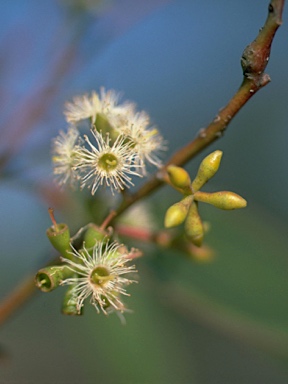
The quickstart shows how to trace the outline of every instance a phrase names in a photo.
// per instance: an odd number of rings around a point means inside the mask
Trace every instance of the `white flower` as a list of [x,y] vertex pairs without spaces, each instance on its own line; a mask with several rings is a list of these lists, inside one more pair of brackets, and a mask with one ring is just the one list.
[[54,168],[54,173],[56,176],[57,180],[60,185],[65,184],[69,180],[72,185],[76,181],[77,177],[76,173],[74,172],[75,150],[75,146],[78,140],[79,134],[77,130],[73,127],[69,128],[67,133],[60,131],[59,135],[53,140],[52,147],[52,160]]
[[81,120],[90,118],[92,136],[79,136],[73,141],[72,135],[60,134],[54,143],[54,173],[60,176],[60,184],[64,184],[69,178],[71,182],[79,181],[81,188],[88,187],[91,191],[93,196],[100,185],[109,186],[113,194],[115,190],[119,192],[134,185],[132,181],[132,176],[142,177],[146,173],[147,162],[159,168],[162,164],[157,154],[166,148],[162,137],[156,128],[150,125],[150,119],[146,111],[136,112],[135,104],[129,102],[119,103],[120,95],[113,90],[107,91],[102,87],[99,95],[94,91],[89,95],[77,96],[70,102],[66,103],[65,113],[67,122],[72,123],[76,129],[82,126]]
[[135,165],[135,154],[130,151],[130,144],[125,143],[125,136],[119,136],[111,147],[109,146],[110,140],[108,133],[105,140],[99,132],[95,130],[91,130],[91,131],[96,142],[96,146],[91,142],[87,136],[83,136],[90,147],[90,149],[78,146],[76,156],[76,167],[83,176],[81,180],[81,187],[87,187],[91,189],[92,196],[94,195],[99,186],[104,184],[110,187],[111,192],[123,190],[125,186],[128,187],[133,184],[130,175],[141,176],[136,170],[137,168],[141,168],[141,165]]
[[109,245],[102,242],[97,242],[92,250],[88,250],[84,247],[79,251],[73,248],[73,256],[78,260],[75,262],[65,258],[62,259],[77,276],[63,280],[62,285],[73,285],[72,292],[76,302],[76,309],[80,312],[86,298],[91,296],[90,300],[91,304],[95,307],[98,313],[102,310],[106,314],[112,311],[125,311],[125,307],[119,296],[124,295],[129,296],[124,287],[136,281],[128,279],[122,276],[135,271],[135,266],[127,266],[126,264],[130,261],[128,251],[123,253],[123,246],[115,242]]
[[104,88],[101,88],[100,93],[100,97],[94,90],[90,96],[87,94],[80,96],[76,96],[73,100],[73,102],[66,102],[65,107],[64,113],[66,117],[67,122],[77,123],[81,120],[90,118],[94,124],[96,122],[97,114],[103,114],[109,122],[110,117],[116,125],[123,124],[119,122],[125,121],[125,117],[127,113],[134,109],[134,104],[128,102],[118,105],[120,94],[112,90],[106,92]]
[[[143,111],[137,113],[129,114],[129,118],[126,124],[120,127],[119,132],[127,137],[128,141],[131,141],[131,150],[137,155],[135,159],[138,159],[139,163],[144,165],[146,160],[147,161],[157,167],[161,167],[161,162],[156,153],[165,149],[162,136],[159,133],[157,129],[153,127],[149,127],[150,121],[148,114]],[[143,167],[144,173],[145,171],[145,167]]]

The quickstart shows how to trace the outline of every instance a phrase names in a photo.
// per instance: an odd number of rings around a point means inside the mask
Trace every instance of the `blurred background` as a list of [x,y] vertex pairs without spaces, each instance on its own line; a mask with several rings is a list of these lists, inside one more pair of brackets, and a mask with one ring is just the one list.
[[[228,213],[204,206],[200,208],[202,217],[210,223],[211,229],[204,240],[216,253],[211,261],[192,260],[180,253],[155,248],[151,245],[129,243],[144,249],[146,255],[137,262],[140,283],[131,287],[127,304],[135,313],[126,315],[127,323],[124,327],[116,316],[99,316],[91,306],[85,306],[85,315],[77,318],[62,316],[60,310],[63,293],[61,289],[46,294],[38,292],[1,327],[0,364],[0,381],[4,383],[91,383],[192,383],[198,384],[231,383],[288,383],[288,241],[287,230],[288,208],[287,146],[288,138],[288,13],[286,8],[283,19],[284,23],[277,33],[267,71],[273,81],[258,93],[233,120],[223,138],[195,158],[186,168],[194,174],[202,158],[213,150],[220,149],[224,152],[221,168],[205,190],[233,190],[249,200],[247,209]],[[51,224],[46,209],[53,205],[57,220],[67,222],[74,231],[91,219],[91,201],[83,203],[79,193],[59,192],[54,183],[50,159],[51,139],[64,127],[63,104],[74,96],[104,87],[122,92],[123,98],[135,101],[139,108],[147,111],[169,144],[170,154],[193,138],[202,127],[206,126],[236,91],[242,80],[240,60],[243,49],[253,40],[266,19],[268,1],[186,0],[47,0],[1,1],[0,25],[0,157],[1,179],[0,185],[1,297],[2,301],[24,279],[32,275],[50,259],[52,251],[44,231]],[[177,201],[179,195],[168,188],[163,188],[146,201],[159,227],[163,228],[161,218],[169,205]]]

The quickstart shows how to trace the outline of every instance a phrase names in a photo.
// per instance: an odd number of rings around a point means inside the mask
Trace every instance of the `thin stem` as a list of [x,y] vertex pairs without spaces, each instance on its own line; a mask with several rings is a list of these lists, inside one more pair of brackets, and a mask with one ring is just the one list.
[[138,228],[122,224],[118,224],[116,227],[117,234],[121,236],[125,236],[131,238],[146,242],[151,242],[154,238],[155,240],[155,235],[150,229],[142,228]]
[[206,262],[210,262],[214,257],[214,252],[209,247],[204,245],[200,248],[194,245],[187,239],[180,235],[178,231],[173,232],[165,230],[156,231],[152,231],[148,229],[142,228],[137,228],[129,226],[122,224],[116,224],[115,230],[118,235],[126,237],[140,241],[148,243],[153,243],[158,246],[164,248],[174,249],[181,252],[184,255],[195,261]]
[[113,219],[116,215],[116,213],[113,209],[104,220],[101,225],[100,228],[101,230],[105,230],[108,225]]
[[54,227],[55,232],[58,232],[58,227],[54,214],[54,209],[50,207],[49,209],[48,207],[48,212],[52,223],[53,225],[53,229]]
[[272,41],[277,30],[282,22],[282,14],[285,0],[271,0],[268,9],[268,15],[265,24],[254,41],[249,45],[245,49],[242,56],[241,63],[243,71],[243,80],[241,86],[225,107],[219,111],[211,123],[205,128],[200,130],[196,138],[175,153],[168,161],[159,172],[158,172],[137,191],[133,194],[126,196],[117,210],[117,216],[124,212],[125,210],[137,201],[147,196],[164,184],[167,179],[166,169],[171,164],[182,166],[197,155],[201,151],[223,136],[224,132],[231,121],[252,96],[259,90],[270,82],[270,77],[264,71],[269,60]]
[[[6,298],[4,298],[0,305],[0,326],[22,306],[38,291],[35,284],[35,274],[31,274],[25,278],[15,287],[13,291],[8,294]],[[58,258],[51,258],[49,262],[46,266],[58,264],[60,259]]]
[[0,308],[0,326],[17,310],[36,292],[36,288],[34,280],[34,276],[31,276],[22,281],[2,302]]

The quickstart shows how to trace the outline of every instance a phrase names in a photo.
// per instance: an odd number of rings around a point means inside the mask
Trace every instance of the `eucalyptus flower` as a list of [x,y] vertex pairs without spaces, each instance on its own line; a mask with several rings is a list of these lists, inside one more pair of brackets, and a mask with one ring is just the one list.
[[76,260],[75,262],[66,258],[61,258],[68,266],[75,275],[62,281],[62,285],[69,285],[73,286],[72,291],[78,313],[80,313],[86,299],[90,297],[90,302],[96,309],[99,314],[101,310],[105,315],[115,311],[123,313],[126,309],[121,299],[121,295],[130,296],[126,291],[125,287],[135,281],[122,276],[136,271],[134,265],[127,266],[130,260],[128,250],[122,245],[116,242],[108,244],[102,241],[96,243],[92,249],[86,249],[85,246],[79,251],[72,247],[72,254]]
[[131,150],[137,155],[135,159],[138,163],[143,165],[142,170],[144,174],[146,170],[145,165],[146,161],[159,168],[162,164],[157,154],[161,151],[165,150],[164,140],[155,127],[150,127],[150,117],[146,112],[142,111],[141,112],[133,113],[129,114],[125,124],[121,125],[118,129],[119,133],[126,137],[127,141],[131,143]]
[[77,179],[77,174],[74,169],[75,161],[75,147],[79,137],[79,133],[77,129],[73,127],[70,127],[67,132],[60,131],[58,136],[53,140],[52,147],[52,159],[54,170],[54,176],[55,174],[59,185],[67,184],[68,180],[72,186]]
[[87,136],[83,136],[90,148],[78,147],[76,157],[77,158],[75,166],[83,176],[81,177],[81,188],[88,187],[91,191],[93,196],[100,185],[104,185],[109,186],[113,194],[115,190],[118,192],[129,186],[134,185],[130,176],[142,176],[137,170],[143,166],[140,164],[135,164],[135,153],[130,150],[130,143],[126,143],[125,136],[118,136],[118,137],[112,146],[110,146],[110,138],[108,134],[103,138],[102,134],[95,130],[91,130],[95,143],[93,144]]
[[[94,195],[99,186],[108,186],[112,192],[119,192],[134,185],[132,180],[133,176],[141,177],[146,174],[147,162],[157,167],[161,167],[161,162],[158,156],[159,151],[166,149],[162,137],[156,128],[150,125],[150,116],[145,111],[137,112],[135,104],[127,101],[120,103],[120,94],[112,90],[107,91],[102,87],[99,95],[94,91],[90,94],[75,97],[72,102],[66,103],[64,112],[67,121],[71,126],[66,133],[62,132],[53,142],[53,153],[54,173],[57,177],[59,184],[62,185],[68,182],[73,186],[77,183],[82,189],[87,188],[91,190],[91,194]],[[86,135],[80,131],[86,126],[81,124],[81,120],[90,119],[90,133],[86,130]]]
[[125,115],[134,109],[134,103],[126,102],[122,104],[119,104],[120,94],[113,90],[105,91],[105,89],[101,88],[99,96],[95,91],[92,91],[91,95],[86,94],[79,96],[74,97],[72,102],[66,102],[65,107],[64,114],[68,123],[76,123],[81,120],[90,118],[93,124],[95,123],[98,115],[104,115],[109,122],[110,117],[114,123],[119,124],[118,120],[120,119],[121,122],[125,121]]

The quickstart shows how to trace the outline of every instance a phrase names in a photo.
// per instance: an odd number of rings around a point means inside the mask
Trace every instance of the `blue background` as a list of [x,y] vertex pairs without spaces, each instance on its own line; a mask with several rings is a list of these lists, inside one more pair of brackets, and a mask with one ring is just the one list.
[[[127,383],[288,383],[287,245],[288,191],[287,165],[288,117],[288,54],[287,45],[288,27],[286,10],[283,17],[284,23],[276,34],[267,71],[272,79],[237,115],[222,138],[196,157],[186,168],[194,174],[203,156],[216,149],[224,151],[221,168],[206,190],[233,190],[248,199],[248,208],[238,212],[222,212],[206,206],[201,207],[201,215],[212,224],[205,241],[217,252],[212,263],[196,263],[175,252],[144,246],[145,257],[137,262],[140,283],[130,288],[132,295],[126,302],[135,312],[127,315],[127,325],[123,327],[116,317],[98,316],[92,308],[85,308],[85,316],[78,318],[63,317],[59,310],[63,293],[60,289],[48,294],[38,293],[1,327],[1,381],[23,383],[43,382],[76,383],[80,382]],[[54,187],[50,162],[51,139],[66,126],[62,112],[64,103],[75,95],[104,87],[122,92],[123,98],[135,101],[140,109],[146,110],[169,143],[169,155],[195,137],[200,128],[205,127],[236,91],[242,80],[240,61],[243,48],[255,38],[266,17],[268,3],[262,0],[216,1],[185,0],[169,1],[112,0],[106,5],[91,11],[73,7],[76,1],[1,1],[0,32],[0,99],[1,103],[0,154],[2,177],[0,185],[1,296],[2,300],[25,277],[33,274],[49,260],[51,249],[44,232],[50,224],[47,209],[52,204],[61,220],[66,221],[75,231],[90,218],[78,194],[59,193]],[[164,188],[148,201],[161,229],[163,212],[180,197],[168,188]]]

